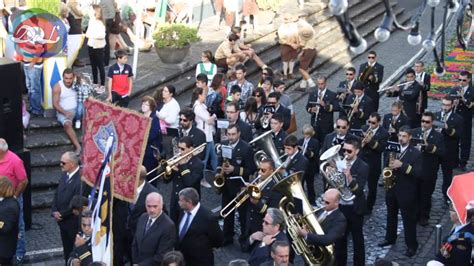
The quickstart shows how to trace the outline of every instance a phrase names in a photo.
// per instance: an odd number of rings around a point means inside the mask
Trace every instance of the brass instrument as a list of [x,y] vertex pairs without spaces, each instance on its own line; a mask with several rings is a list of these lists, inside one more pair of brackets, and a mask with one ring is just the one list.
[[[300,181],[304,173],[302,172],[298,172],[289,176],[278,183],[272,189],[283,194],[284,195],[279,204],[279,209],[283,212],[287,227],[287,232],[293,241],[292,242],[292,246],[296,254],[303,256],[307,263],[311,265],[333,265],[335,261],[333,245],[321,246],[317,246],[310,244],[303,238],[298,235],[299,229],[306,229],[310,233],[315,233],[321,235],[325,234],[314,213],[316,211],[309,202]],[[301,200],[303,212],[302,214],[294,213],[294,205],[293,203],[295,198]]]
[[336,166],[336,161],[340,160],[339,151],[342,146],[340,145],[335,145],[323,153],[320,157],[320,161],[322,162],[320,166],[320,171],[326,180],[328,185],[339,190],[341,194],[341,198],[346,201],[352,201],[355,197],[355,196],[348,187],[347,179],[344,173],[339,171]]
[[267,129],[269,125],[271,117],[270,119],[268,115],[269,114],[263,114],[261,118],[260,119],[260,123],[262,127],[262,128]]
[[[423,112],[422,108],[423,106],[423,89],[421,89],[418,96],[416,104],[416,108],[417,114],[422,114]],[[420,78],[416,78],[416,80],[423,88],[424,86],[423,80],[424,76],[424,75],[423,72],[421,76],[420,74]]]
[[221,217],[225,218],[241,205],[248,199],[251,198],[259,200],[262,195],[262,191],[273,179],[277,183],[280,179],[279,172],[283,165],[283,163],[273,171],[270,176],[269,176],[264,180],[260,180],[261,176],[256,177],[247,187],[243,190],[230,202],[223,208],[221,209],[220,213]]
[[374,67],[372,66],[368,66],[360,75],[359,79],[360,81],[365,83],[367,82],[370,75],[374,75],[375,73]]
[[151,182],[150,183],[164,175],[166,176],[170,176],[172,172],[172,168],[178,164],[179,162],[187,157],[191,156],[195,156],[199,154],[205,150],[207,143],[203,143],[203,144],[184,154],[179,153],[167,160],[161,160],[159,166],[153,170],[147,173],[147,175],[152,172],[153,172],[158,169],[162,171],[156,176],[147,182]]
[[354,101],[353,102],[350,106],[351,108],[347,114],[347,118],[350,123],[352,119],[354,114],[354,110],[359,108],[360,101],[359,97],[355,97]]
[[[393,175],[393,171],[388,166],[384,168],[382,173],[383,177],[383,182],[385,190],[387,190],[387,191],[391,189],[395,186],[395,176]],[[389,159],[388,164],[395,160],[396,154],[395,152],[389,152]]]
[[[228,162],[229,163],[227,158],[223,158],[223,165],[219,168],[217,170],[218,173],[214,176],[214,179],[213,184],[217,194],[221,194],[222,192],[222,190],[226,180],[224,170],[224,166],[228,166]],[[217,153],[221,153],[221,146],[223,146],[219,143],[215,145],[215,150],[216,148]]]
[[403,86],[407,86],[411,85],[414,81],[409,81],[407,82],[401,83],[396,85],[390,86],[388,86],[384,88],[379,89],[377,92],[380,93],[390,90],[396,87]]
[[460,88],[456,93],[455,97],[457,97],[456,102],[455,100],[455,105],[453,109],[454,112],[459,112],[461,101],[465,103],[464,92],[463,88]]
[[254,144],[262,150],[257,151],[254,156],[254,160],[256,165],[264,158],[268,158],[269,157],[273,160],[276,167],[278,167],[283,164],[281,160],[286,154],[280,156],[274,144],[271,129],[263,134],[256,138],[252,140],[249,144],[252,145]]
[[364,148],[365,146],[366,145],[371,141],[374,135],[374,134],[373,130],[369,126],[366,132],[364,132],[364,137],[361,142],[361,147]]

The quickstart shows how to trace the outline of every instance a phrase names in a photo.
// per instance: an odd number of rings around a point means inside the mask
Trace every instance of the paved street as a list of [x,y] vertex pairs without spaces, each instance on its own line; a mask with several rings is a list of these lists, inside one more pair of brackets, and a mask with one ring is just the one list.
[[[417,235],[420,246],[416,256],[410,258],[404,257],[405,247],[400,217],[397,243],[391,247],[379,248],[376,244],[383,239],[385,232],[385,223],[386,211],[383,188],[379,188],[375,207],[372,215],[366,217],[364,229],[366,248],[366,264],[372,264],[377,257],[384,257],[395,261],[402,265],[423,265],[434,256],[434,226],[441,223],[444,227],[444,233],[448,232],[450,225],[447,213],[447,207],[443,204],[440,190],[442,178],[438,178],[437,186],[433,198],[433,207],[429,227],[417,227]],[[30,265],[63,265],[59,229],[50,216],[49,209],[34,210],[33,217],[34,221],[33,229],[27,232],[27,249],[30,256],[36,262]],[[420,47],[413,48],[407,44],[406,39],[407,33],[398,31],[393,33],[388,43],[378,44],[372,49],[377,51],[380,61],[385,67],[385,77],[387,78],[401,65],[407,62],[416,53]],[[245,258],[249,255],[241,253],[236,241],[234,245],[219,249],[215,252],[216,258],[216,265],[226,265],[230,260],[238,258]],[[299,99],[294,103],[298,124],[300,130],[303,124],[308,122],[309,116],[304,109],[308,96],[301,97],[290,88],[292,98]],[[219,208],[221,198],[210,189],[202,188],[203,204],[212,208]],[[344,71],[340,69],[329,81],[329,88],[335,88],[336,84],[344,78]],[[393,99],[382,97],[379,112],[383,114],[387,113]],[[159,188],[166,198],[170,196],[170,185],[160,184]],[[351,62],[356,68],[362,63],[366,61],[366,53]],[[398,3],[412,12],[414,4],[408,0],[403,0]],[[440,106],[439,101],[430,99],[429,110],[439,110]],[[185,94],[178,98],[179,103],[189,103],[189,95]],[[422,23],[421,30],[423,36],[427,35],[428,30],[427,23]],[[317,193],[321,193],[321,180],[319,177],[315,184]],[[424,59],[428,62],[432,62],[432,54],[427,54]],[[302,259],[298,257],[294,265],[302,265]],[[437,11],[437,24],[441,17],[441,10]],[[428,11],[422,21],[429,21]],[[147,74],[154,72],[146,68]],[[349,266],[353,256],[349,255]],[[147,64],[154,64],[150,59]],[[468,166],[472,168],[472,160]],[[313,76],[319,74],[314,72]]]

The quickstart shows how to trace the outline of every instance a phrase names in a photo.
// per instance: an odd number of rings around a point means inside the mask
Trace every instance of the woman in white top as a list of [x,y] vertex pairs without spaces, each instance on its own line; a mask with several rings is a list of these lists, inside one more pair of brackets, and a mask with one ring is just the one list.
[[207,144],[205,157],[203,162],[205,167],[207,165],[207,161],[211,160],[212,171],[215,171],[217,167],[218,161],[216,152],[214,148],[213,136],[215,128],[216,115],[214,114],[211,116],[205,104],[206,97],[204,94],[203,88],[196,88],[193,92],[191,103],[193,104],[193,110],[196,116],[195,119],[196,127],[204,132],[206,136],[206,140]]
[[100,85],[104,86],[105,82],[104,55],[104,48],[106,45],[106,30],[102,15],[102,8],[98,5],[92,5],[94,13],[90,18],[87,29],[86,33],[89,56],[91,64],[93,77],[93,83],[98,85],[98,71],[100,75]]
[[[173,148],[175,148],[173,144],[173,138],[177,138],[178,134],[179,116],[180,108],[179,104],[174,97],[176,90],[173,85],[166,85],[162,91],[163,103],[163,107],[158,111],[155,112],[160,120],[160,125],[163,135],[162,143],[164,151],[166,158],[170,158],[174,155],[173,152]],[[177,145],[177,139],[176,142]]]
[[199,74],[203,73],[207,75],[208,79],[208,86],[210,86],[210,84],[213,79],[213,78],[217,72],[217,67],[214,63],[214,58],[211,51],[207,50],[206,50],[202,52],[202,57],[201,55],[202,60],[196,67],[196,78]]

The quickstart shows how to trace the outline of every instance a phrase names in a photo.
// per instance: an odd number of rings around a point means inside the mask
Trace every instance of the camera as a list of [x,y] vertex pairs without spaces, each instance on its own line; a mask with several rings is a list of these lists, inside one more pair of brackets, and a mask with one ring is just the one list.
[[263,107],[263,112],[264,114],[273,113],[271,114],[275,113],[275,106],[271,105],[267,105]]

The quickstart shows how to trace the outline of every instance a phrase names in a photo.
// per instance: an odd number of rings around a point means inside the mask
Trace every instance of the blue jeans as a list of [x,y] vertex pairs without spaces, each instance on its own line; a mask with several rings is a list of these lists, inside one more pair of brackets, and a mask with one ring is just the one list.
[[81,121],[84,113],[84,106],[83,102],[78,102],[75,114],[75,119]]
[[204,172],[206,169],[208,160],[210,160],[212,169],[212,171],[215,171],[217,169],[218,161],[217,155],[215,150],[214,147],[214,142],[212,141],[208,142],[207,141],[205,157],[203,161],[204,167]]
[[24,69],[26,81],[26,85],[28,92],[30,107],[29,111],[34,114],[41,115],[43,114],[42,101],[43,100],[41,83],[42,77],[42,68],[32,67],[28,66],[24,66]]
[[26,249],[25,232],[25,227],[23,209],[23,198],[22,193],[17,199],[18,202],[20,207],[19,224],[19,238],[17,243],[16,256],[17,257],[24,257],[26,253]]

